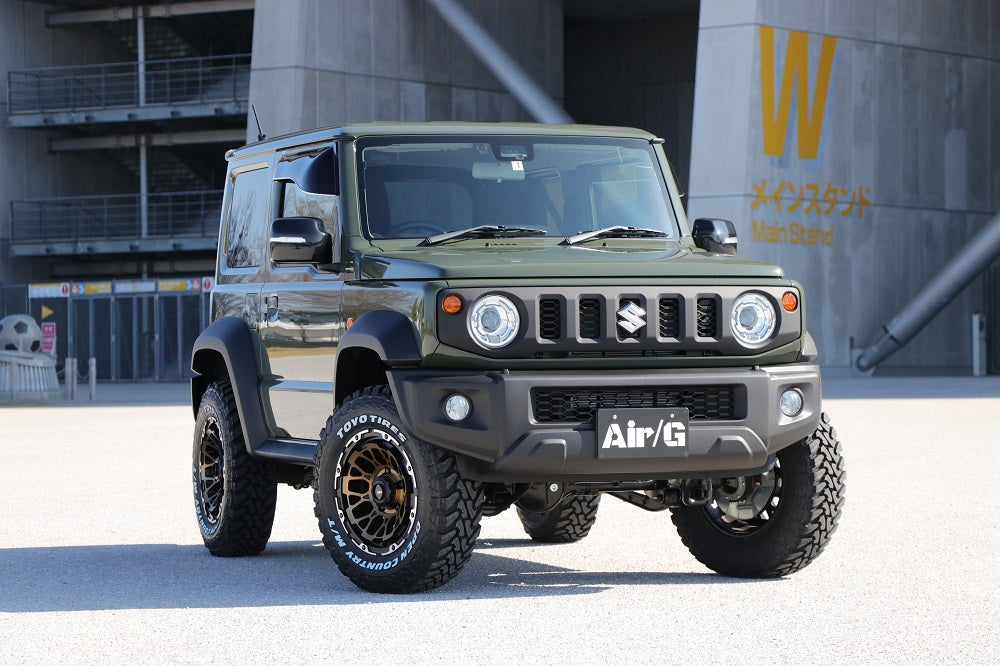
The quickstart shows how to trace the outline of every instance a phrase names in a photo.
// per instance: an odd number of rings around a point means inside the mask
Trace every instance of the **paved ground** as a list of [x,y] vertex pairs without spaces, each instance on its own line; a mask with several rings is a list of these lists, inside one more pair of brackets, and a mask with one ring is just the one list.
[[526,540],[512,511],[484,522],[480,545],[460,577],[441,590],[417,596],[381,596],[360,592],[341,577],[319,542],[309,493],[282,487],[272,543],[261,557],[236,560],[212,559],[201,545],[193,515],[188,469],[192,417],[183,386],[100,386],[98,404],[0,408],[0,662],[228,662],[329,659],[336,663],[515,662],[527,663],[681,661],[718,663],[939,662],[996,663],[1000,660],[1000,532],[995,485],[1000,456],[996,425],[1000,407],[1000,378],[835,379],[827,383],[828,408],[844,444],[848,473],[847,503],[840,528],[820,560],[786,580],[746,582],[712,575],[685,552],[667,518],[606,498],[591,537],[575,545],[536,547]]

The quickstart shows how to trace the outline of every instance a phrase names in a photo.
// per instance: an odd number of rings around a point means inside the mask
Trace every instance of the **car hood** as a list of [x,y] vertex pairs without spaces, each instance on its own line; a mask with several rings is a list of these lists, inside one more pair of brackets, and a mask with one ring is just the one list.
[[754,278],[783,278],[784,274],[781,268],[769,263],[738,256],[707,254],[677,243],[657,242],[655,246],[635,244],[604,247],[545,245],[532,246],[502,239],[488,243],[465,243],[444,247],[419,247],[366,251],[357,258],[360,277],[368,279],[409,280],[520,278]]

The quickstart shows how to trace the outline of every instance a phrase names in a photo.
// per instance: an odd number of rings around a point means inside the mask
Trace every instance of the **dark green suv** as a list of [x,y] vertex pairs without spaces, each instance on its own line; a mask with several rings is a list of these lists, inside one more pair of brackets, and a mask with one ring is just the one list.
[[195,415],[193,486],[198,520],[206,546],[214,556],[253,555],[263,550],[270,535],[278,482],[312,489],[324,543],[344,574],[365,590],[408,593],[437,587],[457,574],[472,553],[482,518],[515,506],[528,536],[540,542],[571,542],[588,535],[603,493],[650,511],[669,509],[682,539],[697,559],[725,576],[770,577],[796,572],[819,554],[836,526],[842,503],[844,473],[837,436],[821,411],[820,375],[805,324],[802,289],[776,266],[736,256],[733,224],[709,218],[688,224],[660,139],[639,130],[609,127],[432,123],[341,126],[268,140],[229,152],[211,324],[194,344],[192,392]]

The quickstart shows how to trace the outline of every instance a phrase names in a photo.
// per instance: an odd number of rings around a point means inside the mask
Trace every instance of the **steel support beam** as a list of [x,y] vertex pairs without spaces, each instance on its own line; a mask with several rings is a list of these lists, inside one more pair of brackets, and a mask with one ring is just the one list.
[[884,325],[882,334],[858,356],[856,365],[861,372],[870,370],[910,341],[930,321],[966,286],[1000,254],[1000,213],[998,213],[972,239],[889,323]]
[[[163,146],[217,143],[237,146],[245,143],[246,133],[244,129],[221,129],[188,132],[153,134],[145,135],[145,143],[149,146]],[[64,138],[51,140],[49,144],[49,152],[59,152],[81,150],[125,149],[138,148],[143,141],[142,135],[123,135]]]
[[142,137],[139,146],[139,167],[140,171],[139,175],[140,185],[140,238],[144,238],[148,237],[149,209],[148,155],[148,148],[144,137]]
[[63,256],[70,255],[78,257],[106,254],[116,254],[131,255],[148,253],[153,254],[163,254],[173,252],[214,251],[217,246],[217,238],[206,238],[143,239],[121,240],[42,242],[13,242],[9,247],[9,256],[14,257],[49,256]]
[[145,32],[145,19],[141,14],[136,20],[137,42],[137,64],[138,102],[139,106],[146,106],[146,55]]
[[227,117],[232,116],[245,117],[249,110],[247,103],[243,100],[197,104],[159,105],[148,105],[144,107],[135,107],[78,111],[52,112],[16,114],[8,115],[5,123],[7,127],[25,127],[48,128],[60,126],[97,123],[138,122],[185,118]]
[[569,114],[556,102],[545,91],[473,16],[458,0],[426,0],[459,36],[480,60],[539,123],[568,124],[574,122]]
[[143,16],[147,18],[168,18],[172,16],[194,15],[223,12],[254,10],[255,0],[200,0],[192,2],[168,3],[146,6],[139,5],[88,10],[51,12],[47,16],[47,26],[52,26],[128,20],[133,20]]

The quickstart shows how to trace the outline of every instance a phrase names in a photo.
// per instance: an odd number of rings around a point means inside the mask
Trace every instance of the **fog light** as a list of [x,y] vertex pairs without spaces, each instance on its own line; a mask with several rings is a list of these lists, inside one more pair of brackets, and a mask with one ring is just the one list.
[[468,398],[461,394],[456,393],[448,397],[444,404],[444,412],[447,418],[455,423],[465,420],[471,412],[471,404]]
[[779,398],[779,409],[785,416],[792,417],[797,416],[802,410],[804,403],[804,399],[800,390],[794,388],[782,392]]

